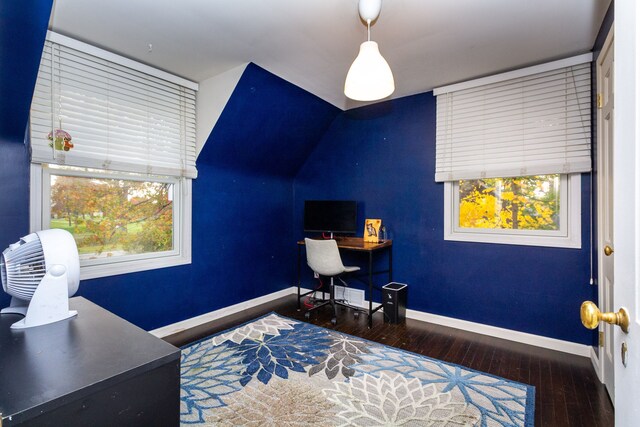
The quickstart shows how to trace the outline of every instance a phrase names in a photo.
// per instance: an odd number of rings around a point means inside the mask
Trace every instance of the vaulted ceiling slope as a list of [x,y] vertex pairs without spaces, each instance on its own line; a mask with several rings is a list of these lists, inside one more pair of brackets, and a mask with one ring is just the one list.
[[247,174],[279,176],[292,179],[316,146],[340,110],[312,94],[278,77],[251,62],[244,71],[198,158],[198,164],[206,163],[225,169],[239,170]]
[[[366,28],[359,19],[357,9],[358,0],[135,0],[56,0],[50,23],[51,30],[109,50],[198,82],[219,74],[245,63],[252,62],[342,109],[349,109],[363,104],[347,100],[342,91],[346,72],[357,54],[360,43],[366,40]],[[372,40],[376,41],[395,74],[396,88],[393,98],[424,92],[439,86],[586,52],[591,49],[610,0],[547,0],[525,1],[501,0],[384,0],[380,17],[372,28]]]

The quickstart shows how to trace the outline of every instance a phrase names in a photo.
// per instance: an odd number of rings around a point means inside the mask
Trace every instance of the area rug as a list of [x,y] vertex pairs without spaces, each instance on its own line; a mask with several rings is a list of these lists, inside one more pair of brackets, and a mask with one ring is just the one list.
[[272,313],[248,323],[205,339],[182,349],[181,370],[181,425],[260,426],[391,426],[533,426],[534,387],[487,374],[284,317]]

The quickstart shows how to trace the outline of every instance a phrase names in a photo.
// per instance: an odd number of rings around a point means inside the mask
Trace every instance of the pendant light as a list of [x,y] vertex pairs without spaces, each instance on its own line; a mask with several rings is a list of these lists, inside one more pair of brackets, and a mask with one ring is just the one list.
[[359,101],[373,101],[387,97],[392,94],[395,89],[394,79],[390,67],[379,51],[377,43],[370,40],[370,24],[379,16],[382,0],[359,0],[359,15],[367,24],[367,41],[361,44],[359,53],[348,71],[345,82],[344,93],[348,98]]

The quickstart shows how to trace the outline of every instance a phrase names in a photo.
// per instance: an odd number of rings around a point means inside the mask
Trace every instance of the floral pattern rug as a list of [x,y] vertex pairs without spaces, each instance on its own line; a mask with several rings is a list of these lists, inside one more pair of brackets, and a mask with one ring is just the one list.
[[284,317],[272,313],[241,326],[205,339],[182,349],[181,370],[181,424],[232,426],[392,426],[533,426],[534,387],[465,368]]

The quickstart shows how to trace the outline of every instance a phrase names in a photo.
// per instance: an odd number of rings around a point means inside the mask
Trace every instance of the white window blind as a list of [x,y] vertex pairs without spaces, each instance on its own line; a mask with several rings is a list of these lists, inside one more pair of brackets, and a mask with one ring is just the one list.
[[443,181],[565,173],[587,172],[591,170],[591,115],[590,111],[591,83],[590,62],[574,65],[481,85],[449,91],[434,90],[437,95],[436,165],[435,181]]
[[[33,163],[53,163],[92,168],[161,175],[196,177],[195,108],[195,90],[66,46],[46,40],[31,108],[31,146]],[[48,134],[56,129],[62,129],[71,135],[73,147],[69,151],[57,150],[49,145]]]

